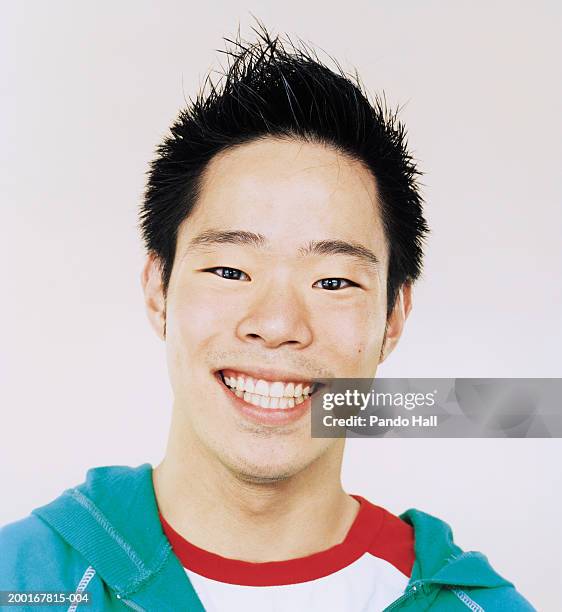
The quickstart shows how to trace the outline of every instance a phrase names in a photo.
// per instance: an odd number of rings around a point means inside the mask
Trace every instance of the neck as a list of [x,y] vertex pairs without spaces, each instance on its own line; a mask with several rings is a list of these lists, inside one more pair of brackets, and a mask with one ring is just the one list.
[[359,506],[358,502],[343,491],[340,479],[343,444],[342,439],[308,466],[294,475],[277,481],[256,481],[242,476],[226,466],[183,428],[178,436],[178,428],[172,426],[165,458],[154,470],[153,482],[160,511],[170,525],[188,541],[196,546],[224,557],[254,562],[280,561],[309,555],[331,547],[343,541],[356,516]]

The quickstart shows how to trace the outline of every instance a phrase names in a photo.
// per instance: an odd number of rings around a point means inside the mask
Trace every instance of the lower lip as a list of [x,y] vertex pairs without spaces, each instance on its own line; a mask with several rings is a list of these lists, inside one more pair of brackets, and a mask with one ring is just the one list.
[[280,409],[265,409],[246,402],[234,394],[222,381],[220,372],[216,372],[216,376],[218,383],[222,388],[225,394],[232,404],[234,408],[246,418],[255,423],[263,425],[278,426],[294,423],[300,419],[309,411],[311,403],[310,396],[300,404],[292,408]]

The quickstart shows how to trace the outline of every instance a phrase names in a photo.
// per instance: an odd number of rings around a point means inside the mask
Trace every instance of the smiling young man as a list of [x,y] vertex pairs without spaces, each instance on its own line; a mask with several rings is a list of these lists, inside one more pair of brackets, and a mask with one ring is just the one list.
[[398,516],[342,488],[340,477],[344,439],[311,437],[310,406],[318,378],[371,378],[400,338],[411,307],[411,284],[419,276],[426,225],[416,182],[417,171],[407,150],[403,127],[378,99],[372,105],[354,82],[322,65],[314,54],[263,35],[255,45],[238,45],[221,87],[212,87],[181,113],[152,164],[140,222],[149,253],[141,277],[150,324],[165,343],[174,403],[166,456],[157,467],[106,467],[89,470],[87,480],[25,519],[3,528],[0,589],[87,593],[93,609],[257,611],[311,611],[448,610],[533,610],[509,582],[498,575],[479,552],[465,553],[453,543],[450,528],[440,520],[415,509]]

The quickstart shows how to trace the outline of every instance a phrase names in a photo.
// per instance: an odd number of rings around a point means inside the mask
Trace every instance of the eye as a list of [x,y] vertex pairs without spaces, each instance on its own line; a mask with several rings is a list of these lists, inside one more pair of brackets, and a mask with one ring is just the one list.
[[[327,278],[316,282],[313,286],[317,286],[321,282],[321,288],[331,291],[349,287],[359,286],[351,281],[341,278]],[[346,285],[342,286],[345,282]]]
[[[247,274],[240,270],[234,268],[226,267],[216,267],[214,268],[210,268],[204,271],[210,272],[222,278],[232,280],[250,280]],[[243,275],[246,278],[242,278]]]

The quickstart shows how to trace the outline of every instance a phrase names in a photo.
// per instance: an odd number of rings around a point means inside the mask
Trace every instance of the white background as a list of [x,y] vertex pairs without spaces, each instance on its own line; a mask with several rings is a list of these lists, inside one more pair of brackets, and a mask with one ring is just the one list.
[[[171,2],[50,2],[2,2],[0,24],[1,99],[0,120],[1,377],[0,524],[17,519],[83,479],[87,468],[98,465],[158,463],[164,450],[172,405],[163,349],[146,322],[139,281],[143,252],[135,223],[149,159],[185,99],[195,93],[208,69],[217,65],[223,36],[249,32],[252,12],[275,32],[289,32],[326,50],[348,68],[356,67],[369,91],[384,91],[392,106],[404,105],[401,116],[408,127],[411,145],[423,169],[428,220],[432,229],[423,279],[416,288],[414,308],[400,347],[378,373],[387,377],[560,377],[562,333],[561,184],[561,11],[559,2],[339,2]],[[450,522],[460,546],[480,551],[540,610],[560,610],[562,532],[560,522],[562,445],[560,440],[387,440],[354,440],[347,449],[344,474],[346,488],[398,513],[415,506]]]

